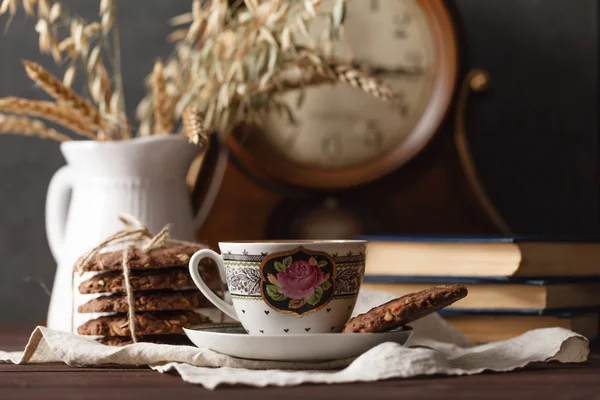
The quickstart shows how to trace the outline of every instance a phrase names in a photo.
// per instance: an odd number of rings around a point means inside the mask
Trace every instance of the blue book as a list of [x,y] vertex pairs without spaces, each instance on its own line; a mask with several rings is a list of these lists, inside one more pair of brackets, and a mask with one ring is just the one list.
[[593,237],[580,238],[504,237],[447,236],[443,237],[428,236],[414,237],[388,236],[362,236],[361,239],[368,240],[366,276],[445,276],[486,278],[517,277],[535,279],[539,277],[552,278],[579,278],[600,277],[600,239]]

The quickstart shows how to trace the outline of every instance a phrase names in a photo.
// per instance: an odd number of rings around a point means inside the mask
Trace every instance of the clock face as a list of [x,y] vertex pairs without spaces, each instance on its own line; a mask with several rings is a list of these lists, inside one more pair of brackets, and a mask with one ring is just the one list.
[[[399,95],[395,101],[384,102],[351,86],[342,84],[306,88],[302,105],[298,106],[298,91],[285,94],[283,98],[293,110],[298,122],[294,125],[290,123],[287,117],[272,113],[269,117],[263,133],[273,149],[283,157],[299,167],[330,171],[337,171],[349,168],[357,168],[376,161],[403,144],[414,130],[431,102],[437,66],[437,47],[430,20],[418,0],[349,0],[347,4],[344,26],[343,43],[333,50],[335,54],[341,60],[351,58],[357,63],[365,66],[380,79],[391,86]],[[333,1],[323,6],[331,6]]]
[[[243,129],[228,137],[228,145],[234,161],[248,174],[265,183],[281,183],[301,188],[318,189],[341,189],[373,181],[397,169],[421,151],[437,131],[448,109],[454,89],[457,68],[456,39],[450,16],[442,0],[347,0],[342,42],[333,49],[333,53],[343,64],[349,60],[368,69],[374,75],[392,87],[399,95],[397,100],[385,102],[346,84],[313,86],[306,88],[304,100],[298,107],[299,91],[286,93],[282,97],[294,112],[298,124],[292,124],[287,117],[274,112],[269,114],[265,126]],[[314,25],[314,37],[319,38],[324,28]],[[323,0],[323,7],[332,7],[336,0]]]

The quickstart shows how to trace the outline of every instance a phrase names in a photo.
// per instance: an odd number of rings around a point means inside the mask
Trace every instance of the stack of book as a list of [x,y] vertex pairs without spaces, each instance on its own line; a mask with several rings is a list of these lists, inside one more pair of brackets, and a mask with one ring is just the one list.
[[366,272],[363,288],[386,291],[399,296],[440,284],[463,283],[468,286],[469,296],[439,313],[448,321],[476,343],[508,339],[532,329],[557,326],[572,330],[592,339],[598,335],[600,307],[600,242],[548,241],[501,238],[419,238],[365,237],[369,242],[366,261]]

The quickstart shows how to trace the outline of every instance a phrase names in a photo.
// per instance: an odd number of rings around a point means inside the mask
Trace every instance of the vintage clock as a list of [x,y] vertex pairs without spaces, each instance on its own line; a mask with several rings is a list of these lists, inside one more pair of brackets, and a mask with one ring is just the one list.
[[[295,112],[298,121],[295,125],[273,113],[262,128],[241,129],[227,139],[232,162],[216,206],[201,236],[223,239],[272,238],[344,238],[366,233],[378,234],[446,233],[453,232],[493,232],[497,225],[489,222],[495,211],[482,189],[473,170],[461,118],[454,118],[456,113],[463,113],[470,82],[458,83],[458,35],[450,12],[443,0],[348,0],[345,14],[343,42],[335,49],[341,57],[351,56],[355,63],[367,69],[394,88],[399,95],[396,101],[384,102],[346,85],[325,85],[307,89],[302,106],[297,106],[298,93],[287,93],[284,98]],[[484,79],[485,75],[467,75],[471,78]],[[465,95],[456,95],[461,86]],[[424,163],[418,159],[430,159]]]
[[298,93],[289,93],[284,97],[295,111],[299,123],[290,124],[287,118],[272,114],[262,132],[235,135],[231,143],[232,155],[251,173],[300,187],[319,189],[336,189],[350,187],[373,181],[397,169],[421,151],[436,133],[448,109],[455,84],[457,65],[455,35],[449,15],[441,0],[349,0],[344,21],[344,39],[337,53],[342,56],[350,55],[356,63],[368,69],[395,89],[399,96],[396,101],[383,102],[348,85],[325,85],[307,89],[302,107],[295,106]]

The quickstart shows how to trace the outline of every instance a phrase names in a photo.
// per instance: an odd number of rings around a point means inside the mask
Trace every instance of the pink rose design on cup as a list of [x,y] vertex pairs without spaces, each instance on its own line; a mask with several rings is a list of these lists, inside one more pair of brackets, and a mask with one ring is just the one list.
[[[270,272],[264,271],[265,283],[263,294],[276,308],[286,309],[301,315],[314,309],[320,304],[322,299],[327,303],[333,295],[333,281],[332,276],[335,270],[332,261],[325,257],[318,257],[312,256],[305,258],[293,260],[292,255],[272,261]],[[328,295],[323,299],[324,294]]]
[[293,262],[286,271],[278,273],[276,277],[280,289],[280,293],[292,299],[307,299],[314,294],[315,288],[321,285],[325,279],[322,270],[316,265],[311,265],[306,261],[301,260]]

